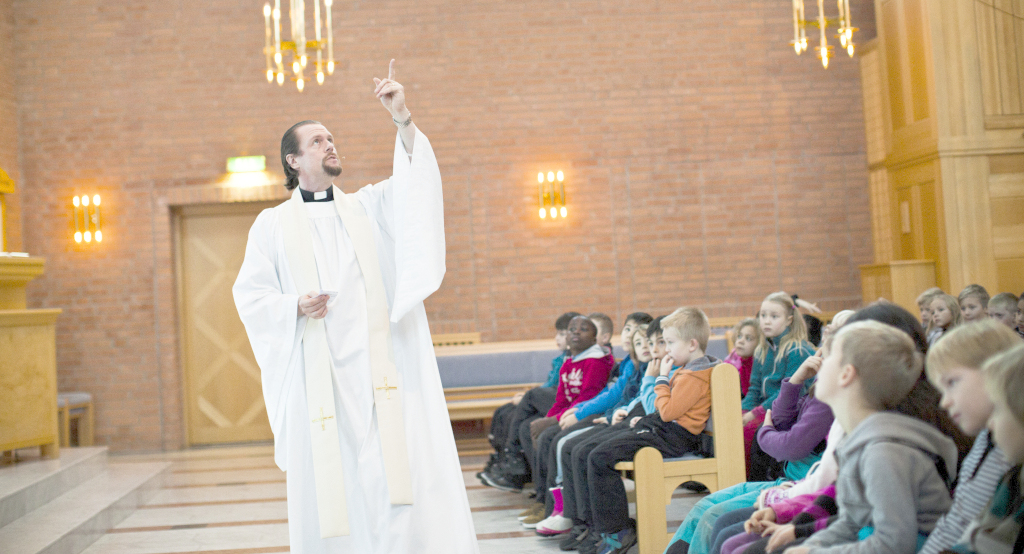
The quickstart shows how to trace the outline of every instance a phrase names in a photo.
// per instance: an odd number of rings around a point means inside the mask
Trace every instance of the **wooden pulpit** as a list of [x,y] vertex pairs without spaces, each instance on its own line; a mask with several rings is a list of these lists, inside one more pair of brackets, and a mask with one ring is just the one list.
[[45,457],[56,457],[59,450],[55,337],[55,324],[61,309],[27,309],[25,288],[28,282],[44,272],[43,258],[24,258],[0,256],[0,452],[29,447],[40,446]]

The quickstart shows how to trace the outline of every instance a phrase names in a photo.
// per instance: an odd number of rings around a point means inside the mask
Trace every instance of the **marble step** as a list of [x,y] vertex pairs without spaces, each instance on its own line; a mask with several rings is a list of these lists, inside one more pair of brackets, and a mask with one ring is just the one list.
[[171,464],[167,462],[147,462],[143,463],[109,463],[100,474],[0,529],[0,542],[4,554],[78,554],[151,498],[162,485],[164,475]]
[[100,474],[107,465],[107,447],[82,447],[80,448],[62,448],[58,459],[38,459],[23,461],[10,466],[0,467],[0,529]]

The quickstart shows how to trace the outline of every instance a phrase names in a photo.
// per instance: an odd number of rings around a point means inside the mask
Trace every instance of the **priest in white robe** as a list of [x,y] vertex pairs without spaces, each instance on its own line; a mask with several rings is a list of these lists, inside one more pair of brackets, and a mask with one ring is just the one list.
[[303,122],[289,129],[282,141],[282,162],[294,197],[261,213],[250,230],[244,261],[232,291],[262,373],[264,398],[275,439],[275,462],[286,473],[290,551],[299,554],[477,554],[476,536],[422,302],[439,287],[446,268],[442,191],[438,166],[427,138],[414,126],[405,103],[404,88],[394,80],[393,59],[388,79],[375,79],[375,92],[398,127],[391,178],[344,195],[332,182],[342,171],[332,135],[318,122]]

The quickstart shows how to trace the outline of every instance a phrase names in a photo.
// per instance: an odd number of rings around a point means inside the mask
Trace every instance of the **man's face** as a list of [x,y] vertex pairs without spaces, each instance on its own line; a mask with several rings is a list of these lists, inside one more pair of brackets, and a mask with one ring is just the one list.
[[568,342],[570,350],[573,355],[579,354],[592,346],[596,343],[597,333],[597,327],[590,319],[583,316],[579,316],[572,319],[569,325],[568,332]]
[[324,126],[317,124],[304,125],[295,131],[299,144],[300,150],[297,155],[289,155],[288,159],[291,166],[298,170],[300,178],[319,180],[325,177],[331,178],[336,177],[342,173],[342,167],[334,145],[334,139]]

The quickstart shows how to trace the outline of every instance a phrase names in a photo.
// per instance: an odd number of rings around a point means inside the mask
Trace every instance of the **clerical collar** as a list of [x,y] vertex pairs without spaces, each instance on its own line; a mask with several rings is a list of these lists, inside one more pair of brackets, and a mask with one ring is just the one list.
[[333,186],[324,191],[314,192],[309,191],[300,188],[301,195],[304,202],[329,202],[333,201]]

